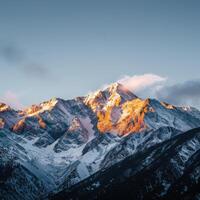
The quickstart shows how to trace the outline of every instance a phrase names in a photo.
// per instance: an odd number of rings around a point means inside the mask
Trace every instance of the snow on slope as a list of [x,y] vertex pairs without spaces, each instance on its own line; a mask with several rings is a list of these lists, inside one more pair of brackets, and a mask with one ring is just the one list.
[[[16,157],[16,162],[18,163],[30,172],[42,182],[46,191],[50,192],[60,190],[64,187],[68,187],[86,178],[99,170],[110,166],[141,150],[162,142],[184,131],[196,127],[200,124],[200,120],[197,116],[198,112],[180,108],[151,99],[143,100],[126,90],[122,85],[116,84],[102,91],[99,91],[84,98],[78,98],[70,100],[55,99],[30,108],[21,113],[13,111],[0,112],[0,116],[4,119],[9,126],[6,126],[1,129],[0,136],[4,131],[4,140],[0,139],[0,144],[9,144],[8,150]],[[104,132],[99,130],[98,123],[100,118],[97,112],[100,112],[101,122],[104,126],[107,123],[112,126]],[[12,132],[12,126],[23,119],[21,128],[15,133]],[[123,128],[128,130],[123,136],[119,133],[123,132]],[[135,129],[136,121],[138,127]],[[41,119],[44,126],[41,126]]]

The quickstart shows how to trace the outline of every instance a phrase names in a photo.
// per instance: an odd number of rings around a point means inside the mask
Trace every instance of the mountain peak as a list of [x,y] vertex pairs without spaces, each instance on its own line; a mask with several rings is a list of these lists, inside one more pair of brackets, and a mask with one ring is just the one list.
[[46,101],[38,105],[33,105],[29,107],[23,111],[24,114],[30,116],[35,115],[42,112],[49,110],[52,110],[58,102],[60,100],[56,98],[53,98],[48,101]]
[[123,85],[117,82],[114,83],[109,85],[103,89],[102,90],[98,90],[89,94],[85,99],[85,101],[86,105],[90,105],[94,111],[97,108],[102,108],[102,106],[108,104],[108,103],[113,105],[113,104],[117,105],[124,102],[139,98],[134,94],[127,88]]
[[90,94],[85,98],[85,104],[91,108],[96,114],[98,119],[97,127],[99,131],[103,133],[110,132],[122,135],[132,132],[138,131],[146,127],[144,123],[144,117],[146,110],[146,102],[142,100],[135,95],[130,91],[123,85],[119,83],[113,83],[106,88]]
[[139,97],[137,97],[137,96],[130,91],[127,87],[122,84],[118,82],[116,82],[112,84],[107,87],[104,91],[108,91],[111,94],[115,94],[113,93],[119,94],[123,101],[124,99],[124,101],[131,100]]

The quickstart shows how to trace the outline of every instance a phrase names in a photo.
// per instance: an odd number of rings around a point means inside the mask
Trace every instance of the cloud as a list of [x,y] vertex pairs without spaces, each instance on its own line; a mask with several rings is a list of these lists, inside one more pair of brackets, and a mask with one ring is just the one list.
[[0,48],[0,56],[11,66],[18,67],[19,71],[23,73],[27,76],[34,78],[43,78],[47,77],[51,74],[49,69],[42,64],[35,61],[30,60],[28,57],[21,48],[20,49],[17,45],[11,44],[7,44],[5,45],[1,45]]
[[147,89],[151,87],[151,88],[154,87],[154,89],[163,84],[167,79],[168,78],[164,77],[154,74],[142,74],[144,75],[127,76],[125,76],[121,79],[117,81],[125,86],[131,91],[135,93],[141,93]]
[[24,56],[21,50],[17,47],[15,45],[7,44],[8,45],[4,45],[0,47],[0,54],[5,60],[5,61],[13,63],[20,63],[23,59]]
[[191,105],[196,107],[200,107],[200,80],[191,80],[182,83],[171,85],[173,86],[164,86],[157,91],[156,93],[156,97],[161,100],[177,105]]
[[50,76],[50,71],[44,66],[40,64],[34,63],[30,63],[30,64],[23,66],[23,70],[26,75],[31,77],[40,78],[45,78]]
[[126,86],[127,88],[138,96],[142,98],[155,98],[159,100],[163,101],[179,106],[184,106],[188,105],[200,108],[200,80],[192,80],[172,85],[169,85],[169,81],[167,82],[165,81],[169,80],[165,77],[160,76],[155,74],[146,74],[142,75],[138,75],[130,77],[131,76],[125,76],[121,79],[117,81],[119,82]]
[[20,101],[18,95],[13,92],[8,90],[8,91],[5,92],[1,98],[0,96],[0,102],[6,103],[8,105],[15,109],[22,109],[24,107]]

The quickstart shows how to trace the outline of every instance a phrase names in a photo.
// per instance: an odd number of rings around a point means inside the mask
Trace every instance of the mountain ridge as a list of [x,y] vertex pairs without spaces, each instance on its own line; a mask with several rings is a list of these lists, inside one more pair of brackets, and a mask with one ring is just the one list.
[[[35,106],[31,106],[23,111],[16,111],[12,109],[5,109],[0,112],[0,152],[4,158],[0,163],[0,168],[3,170],[10,169],[14,173],[8,173],[8,175],[1,184],[0,191],[0,197],[5,198],[5,188],[9,188],[8,199],[34,199],[47,198],[49,193],[56,193],[65,188],[69,188],[100,170],[104,170],[121,161],[129,156],[141,151],[145,148],[149,148],[181,134],[185,131],[198,127],[200,123],[200,113],[198,110],[181,107],[177,107],[154,99],[142,99],[133,94],[121,85],[117,83],[102,90],[92,93],[85,97],[79,97],[70,100],[66,100],[55,98]],[[25,191],[23,198],[20,191]],[[11,191],[14,191],[15,195],[13,197]],[[36,193],[40,194],[38,198]]]
[[[97,126],[100,132],[104,133],[107,132],[114,132],[120,135],[125,135],[129,133],[137,132],[149,126],[145,121],[145,115],[151,113],[155,112],[153,104],[160,104],[159,107],[162,107],[167,110],[178,110],[181,112],[189,113],[196,118],[200,118],[200,112],[196,109],[188,107],[177,107],[167,103],[148,98],[143,100],[138,97],[127,89],[126,87],[119,83],[115,83],[110,85],[106,88],[102,90],[98,90],[84,97],[78,97],[74,100],[86,105],[97,115],[98,121]],[[12,110],[15,114],[15,119],[19,124],[14,123],[10,128],[14,128],[14,131],[18,132],[18,128],[20,129],[24,126],[25,118],[36,117],[41,128],[45,128],[47,126],[43,120],[41,115],[46,112],[50,112],[58,107],[66,113],[65,102],[69,100],[65,100],[58,98],[53,98],[48,101],[43,102],[37,105],[33,105],[25,109],[20,111],[16,111],[5,104],[2,104],[0,112],[1,113]],[[1,121],[5,121],[7,121],[2,116]],[[3,128],[3,122],[1,124]]]

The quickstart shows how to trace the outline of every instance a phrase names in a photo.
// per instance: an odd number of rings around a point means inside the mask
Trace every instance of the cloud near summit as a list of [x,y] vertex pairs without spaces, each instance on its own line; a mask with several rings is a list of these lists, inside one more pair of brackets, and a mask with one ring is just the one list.
[[161,89],[157,91],[156,96],[158,98],[161,100],[163,100],[176,105],[192,105],[192,106],[200,108],[200,80],[190,80],[185,82],[176,84],[170,86],[166,86]]
[[142,74],[144,75],[126,76],[125,76],[116,82],[122,83],[125,86],[131,91],[137,95],[142,98],[146,98],[148,97],[153,98],[170,103],[175,105],[182,106],[193,106],[199,108],[200,108],[200,80],[191,80],[176,84],[170,85],[165,82],[169,79],[155,74]]
[[125,76],[116,82],[118,82],[122,84],[127,87],[127,88],[133,92],[140,92],[151,86],[159,85],[164,83],[167,79],[168,78],[164,77],[154,74],[144,74],[144,75],[126,76]]

